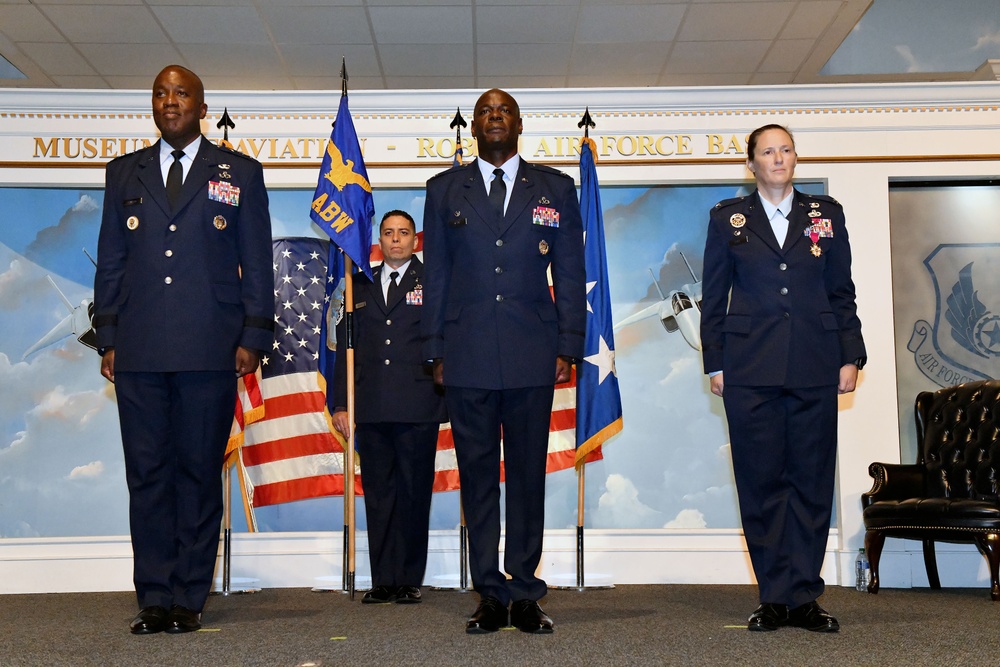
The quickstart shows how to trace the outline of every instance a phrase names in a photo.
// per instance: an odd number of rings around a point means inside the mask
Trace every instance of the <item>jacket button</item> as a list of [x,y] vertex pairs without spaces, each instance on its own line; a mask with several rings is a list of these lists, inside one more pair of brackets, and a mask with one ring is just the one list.
[[501,239],[497,239],[496,244],[497,247],[502,247],[503,245],[503,240]]
[[498,302],[502,302],[504,298],[503,297],[503,296],[498,294],[496,297],[496,301]]
[[783,271],[787,270],[787,264],[785,263],[780,263],[778,269],[779,267],[779,270]]
[[790,314],[787,312],[786,311],[783,315],[784,319],[788,319],[790,318]]
[[383,364],[387,366],[390,365],[390,361],[389,359],[385,359]]
[[168,257],[172,257],[172,250],[169,249],[165,251],[165,256]]
[[168,229],[172,232],[176,231],[177,228],[175,224],[171,224]]
[[392,320],[391,319],[387,319],[385,322],[386,325],[389,326],[392,324]]
[[390,339],[386,339],[385,341],[385,345],[390,345],[391,341]]
[[172,283],[172,277],[168,276],[166,278],[165,276],[164,282],[169,285],[170,284]]
[[495,272],[496,274],[500,274],[503,272],[502,268],[498,266],[498,267],[495,268]]
[[786,287],[782,287],[779,291],[780,294],[782,295],[786,295],[788,294],[788,290]]

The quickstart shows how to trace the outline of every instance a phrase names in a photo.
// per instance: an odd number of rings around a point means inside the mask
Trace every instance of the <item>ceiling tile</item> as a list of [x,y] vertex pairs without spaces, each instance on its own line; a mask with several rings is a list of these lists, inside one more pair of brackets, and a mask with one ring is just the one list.
[[393,44],[380,47],[379,52],[385,73],[398,77],[425,77],[456,76],[473,77],[473,47],[469,44],[443,44],[421,45]]
[[475,79],[470,76],[439,77],[431,76],[413,76],[411,77],[386,77],[387,87],[393,89],[437,89],[470,88],[476,87]]
[[803,64],[815,45],[815,41],[810,39],[776,39],[757,69],[761,72],[782,72],[797,71]]
[[704,41],[702,42],[680,42],[676,43],[664,70],[664,74],[705,74],[735,72],[753,72],[769,47],[771,41],[730,41],[714,42]]
[[374,47],[370,44],[348,45],[304,45],[284,45],[279,47],[289,71],[294,76],[336,76],[338,80],[342,63],[346,60],[346,64],[349,80],[353,81],[356,76],[382,76]]
[[472,10],[468,7],[370,7],[369,12],[378,44],[415,44],[460,43],[471,44],[473,32],[472,27]]
[[793,83],[795,72],[757,72],[750,75],[749,85],[784,85]]
[[172,44],[123,44],[80,44],[78,48],[99,73],[106,77],[115,76],[148,76],[150,89],[155,76],[168,64],[185,64],[180,54]]
[[136,44],[165,43],[167,38],[149,9],[143,6],[116,6],[98,5],[94,6],[66,5],[64,6],[44,6],[43,11],[55,25],[69,40],[84,43],[105,43],[109,44],[124,43]]
[[266,44],[270,41],[258,14],[253,10],[237,7],[157,7],[152,10],[173,42],[179,43],[228,44]]
[[649,43],[604,44],[579,44],[575,47],[571,61],[571,74],[600,74],[612,78],[604,85],[611,86],[625,85],[617,82],[617,76],[637,74],[660,74],[666,60],[670,44],[653,42]]
[[43,43],[23,42],[18,47],[40,67],[51,76],[84,75],[98,75],[96,71],[80,57],[80,53],[69,44],[47,42]]
[[751,74],[747,72],[719,72],[721,73],[697,74],[666,74],[660,77],[657,85],[666,86],[721,86],[744,85],[748,84]]
[[481,76],[526,75],[564,75],[569,72],[572,44],[542,44],[526,45],[513,50],[509,46],[496,44],[481,44],[477,50],[477,74]]
[[372,33],[365,10],[360,7],[270,7],[262,10],[270,28],[270,33],[278,44],[372,44]]
[[819,1],[800,2],[794,11],[790,19],[781,32],[781,38],[786,39],[817,38],[821,36],[836,16],[843,3],[838,0],[823,0]]
[[572,42],[575,30],[575,24],[565,7],[519,7],[515,9],[510,7],[477,6],[475,19],[476,25],[476,38],[479,43],[518,44]]
[[[341,88],[341,80],[339,76],[333,77],[323,77],[319,76],[311,77],[306,76],[302,77],[293,77],[293,82],[297,90],[308,90],[329,91],[339,95]],[[364,90],[378,90],[385,89],[385,85],[381,77],[370,77],[362,76],[356,77],[351,75],[349,79],[349,91]],[[335,100],[331,108],[336,106]]]
[[611,80],[607,76],[589,73],[571,74],[567,79],[567,87],[595,87],[599,88],[618,87],[647,87],[655,85],[658,78],[656,74],[641,74],[623,73]]
[[63,41],[63,37],[40,11],[36,7],[29,5],[0,5],[0,31],[13,42],[36,41]]
[[[61,88],[94,89],[106,89],[112,86],[101,77],[97,76],[53,76],[52,79],[55,84]],[[114,87],[123,87],[117,85]]]
[[[511,76],[506,75],[502,76],[481,76],[477,77],[478,88],[485,89],[496,87],[506,90],[520,88],[565,88],[567,76],[563,75],[557,76],[553,75],[549,76],[544,75],[532,76]],[[475,100],[469,102],[470,110]]]
[[774,39],[788,19],[795,6],[795,2],[731,2],[723,3],[690,5],[682,27],[676,38],[680,41],[717,41],[735,39],[744,40]]
[[212,75],[233,78],[245,78],[252,79],[267,76],[283,76],[287,75],[284,65],[270,45],[265,46],[232,44],[177,44],[178,48],[199,76]]
[[207,91],[206,98],[210,105],[210,109],[221,111],[226,104],[225,97],[213,91],[236,90],[288,90],[291,86],[291,81],[287,77],[253,73],[239,78],[235,77],[217,76],[212,75],[201,77]]
[[626,43],[640,41],[668,41],[673,39],[684,13],[684,5],[605,5],[598,6],[587,6],[580,9],[576,38],[577,42],[598,43]]

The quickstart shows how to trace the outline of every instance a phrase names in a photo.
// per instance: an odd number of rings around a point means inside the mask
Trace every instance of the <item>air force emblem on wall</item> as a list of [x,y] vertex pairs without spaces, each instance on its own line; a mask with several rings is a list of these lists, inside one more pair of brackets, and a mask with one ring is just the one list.
[[936,309],[933,326],[924,320],[917,321],[907,347],[914,355],[914,361],[926,376],[940,386],[948,386],[972,380],[1000,378],[1000,247],[996,244],[941,244],[924,261],[934,285]]

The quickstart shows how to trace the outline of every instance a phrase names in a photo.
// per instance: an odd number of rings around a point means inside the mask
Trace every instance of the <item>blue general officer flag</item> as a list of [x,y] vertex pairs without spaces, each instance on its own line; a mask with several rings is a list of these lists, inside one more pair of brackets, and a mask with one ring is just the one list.
[[589,454],[622,429],[623,415],[619,385],[614,362],[615,350],[607,267],[602,209],[593,151],[593,140],[586,138],[582,141],[580,165],[581,181],[580,203],[585,237],[585,258],[588,311],[585,336],[584,359],[577,369],[576,441],[577,445],[576,464],[581,465]]
[[359,142],[348,107],[348,96],[344,94],[341,99],[336,121],[322,163],[310,215],[313,221],[327,233],[335,244],[347,254],[370,280],[372,276],[370,264],[371,240],[371,228],[374,211],[373,197]]

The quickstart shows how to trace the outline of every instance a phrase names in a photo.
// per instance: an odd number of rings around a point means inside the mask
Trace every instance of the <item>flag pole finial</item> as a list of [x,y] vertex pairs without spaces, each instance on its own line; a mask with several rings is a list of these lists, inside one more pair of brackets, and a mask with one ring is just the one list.
[[347,84],[349,78],[346,69],[346,57],[342,55],[342,66],[341,70],[342,88],[342,96],[347,96]]
[[596,127],[596,124],[589,113],[589,106],[586,108],[581,120],[578,124],[578,127],[584,128],[584,137],[589,139],[589,128]]

